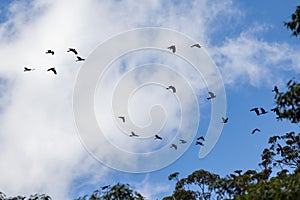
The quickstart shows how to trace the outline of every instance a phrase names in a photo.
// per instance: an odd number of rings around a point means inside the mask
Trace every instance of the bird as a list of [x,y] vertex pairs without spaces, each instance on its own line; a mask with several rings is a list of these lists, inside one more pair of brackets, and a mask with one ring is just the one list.
[[175,148],[173,149],[177,150],[177,145],[175,144],[171,144],[170,148]]
[[222,121],[223,123],[227,123],[229,119],[228,117],[226,118],[222,117]]
[[216,98],[216,95],[212,92],[209,91],[208,94],[209,92],[210,97],[206,98],[209,100],[210,99]]
[[259,110],[258,108],[253,108],[249,110],[251,111],[255,111],[255,112],[257,116],[260,115]]
[[239,175],[241,175],[242,170],[235,170],[234,172],[238,174]]
[[102,189],[103,190],[110,188],[110,185],[106,185],[100,188]]
[[196,144],[197,145],[203,146],[205,145],[201,142],[197,141]]
[[261,113],[259,114],[265,114],[269,112],[265,111],[265,109],[261,107],[261,109],[260,107]]
[[256,132],[261,132],[261,130],[257,128],[256,128],[252,131],[252,135],[253,134]]
[[34,68],[30,68],[24,67],[24,72],[29,71],[34,71],[35,69]]
[[123,116],[118,116],[118,118],[122,120],[123,123],[125,123],[125,117]]
[[85,59],[80,57],[81,56],[77,56],[77,58],[76,62],[81,61],[85,61]]
[[201,48],[201,45],[197,43],[198,44],[194,44],[190,47],[193,48],[194,47]]
[[161,137],[157,135],[156,134],[154,139],[156,140],[157,139],[162,140],[162,137]]
[[205,138],[202,136],[201,136],[197,138],[197,140],[201,140],[205,141]]
[[50,54],[54,55],[54,51],[52,50],[48,50],[44,53],[49,54]]
[[280,115],[279,108],[277,107],[274,108],[270,110],[274,112],[279,116]]
[[173,86],[171,85],[166,88],[167,90],[171,89],[173,93],[176,93],[176,88]]
[[184,144],[188,142],[182,139],[179,140],[181,144]]
[[167,48],[170,49],[174,54],[176,51],[176,46],[174,45],[172,45]]
[[67,52],[72,52],[76,55],[79,53],[75,50],[77,49],[71,48],[69,48]]
[[277,86],[274,86],[274,89],[271,91],[274,92],[277,94],[279,93],[279,90]]
[[137,133],[136,135],[133,131],[131,131],[131,135],[128,136],[133,137],[138,137]]
[[57,72],[55,68],[53,67],[48,69],[46,70],[48,71],[52,71],[56,76],[57,74]]

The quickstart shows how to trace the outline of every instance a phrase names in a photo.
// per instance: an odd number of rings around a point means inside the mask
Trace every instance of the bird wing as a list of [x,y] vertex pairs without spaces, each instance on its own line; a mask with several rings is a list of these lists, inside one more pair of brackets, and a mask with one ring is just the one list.
[[172,89],[173,93],[176,93],[176,88],[174,86],[170,86],[170,89]]
[[214,96],[216,95],[212,92],[208,92],[212,98],[212,96]]

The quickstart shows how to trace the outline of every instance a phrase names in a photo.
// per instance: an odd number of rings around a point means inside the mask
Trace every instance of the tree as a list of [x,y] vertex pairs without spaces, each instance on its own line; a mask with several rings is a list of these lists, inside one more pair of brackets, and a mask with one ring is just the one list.
[[276,93],[275,98],[277,106],[275,109],[278,109],[279,113],[277,113],[277,119],[281,119],[279,120],[285,119],[289,120],[292,123],[296,123],[296,124],[300,122],[300,85],[297,81],[293,80],[290,80],[287,84],[287,88],[289,89],[285,92],[280,92]]
[[[295,130],[281,135],[277,135],[270,137],[268,142],[269,146],[263,150],[260,163],[261,171],[249,170],[242,174],[230,174],[222,178],[218,175],[204,170],[197,170],[185,178],[178,180],[178,172],[174,173],[169,176],[169,180],[177,180],[176,186],[172,195],[163,199],[166,200],[173,199],[178,200],[193,199],[198,200],[218,199],[235,199],[239,200],[266,199],[297,199],[300,194],[300,133],[296,133]],[[300,122],[300,84],[292,79],[287,84],[287,91],[283,92],[277,92],[275,95],[275,101],[277,105],[277,120],[281,120],[285,119],[293,124]],[[197,186],[194,190],[190,190],[190,186]]]
[[28,197],[23,196],[19,195],[14,197],[6,197],[6,195],[4,193],[0,192],[0,200],[51,200],[53,199],[49,196],[45,194],[35,194],[31,195]]
[[287,22],[284,22],[284,26],[285,26],[292,31],[292,35],[297,37],[300,33],[300,6],[297,6],[295,11],[291,16],[291,21]]
[[90,195],[86,195],[82,197],[80,197],[74,200],[144,200],[144,197],[139,193],[135,191],[131,188],[129,184],[125,184],[117,183],[117,184],[111,187],[110,186],[96,190]]

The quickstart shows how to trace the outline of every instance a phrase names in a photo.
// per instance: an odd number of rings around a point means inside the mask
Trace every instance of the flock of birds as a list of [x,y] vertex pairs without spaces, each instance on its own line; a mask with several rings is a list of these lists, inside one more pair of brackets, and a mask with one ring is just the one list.
[[[204,145],[205,138],[202,136],[199,137],[198,137],[196,142],[195,145],[205,146]],[[176,87],[172,85],[166,87],[166,90],[169,90],[175,93],[177,92]],[[174,45],[170,45],[172,46],[167,47],[167,49],[171,50],[172,54],[176,52],[176,46]],[[209,97],[207,97],[208,100],[216,98],[216,96],[213,92],[209,92]],[[154,136],[154,140],[163,140],[163,139],[160,135],[156,134]],[[131,137],[138,137],[140,136],[133,131],[130,132],[132,133],[128,136]],[[127,123],[126,122],[125,116],[118,116],[118,117],[123,123]],[[176,150],[177,150],[178,147],[177,144],[172,143],[170,147]],[[195,47],[197,48],[201,48],[201,45],[199,44],[194,44],[189,47],[193,48]],[[187,142],[187,141],[183,139],[179,139],[179,144],[186,144]],[[227,123],[228,122],[228,118],[226,118],[222,117],[223,123]]]
[[[81,61],[85,61],[85,59],[79,56],[78,57],[78,52],[77,50],[73,48],[69,48],[67,51],[67,52],[71,52],[75,54],[76,58],[75,62],[76,61],[77,62]],[[48,72],[52,72],[53,74],[57,75],[57,69],[56,71],[55,67],[52,67],[47,69]],[[53,50],[49,49],[45,52],[45,54],[49,54],[53,56],[56,53]],[[34,68],[24,67],[24,72],[28,72],[33,71],[36,69]]]
[[[257,116],[263,115],[268,113],[264,108],[260,107],[261,108],[256,107],[251,109],[250,108],[250,112],[254,111],[255,112]],[[201,136],[197,138],[196,141],[195,145],[204,146],[205,138],[202,136]],[[207,100],[211,100],[217,97],[215,93],[211,91],[208,92],[209,96],[208,95]],[[166,88],[167,90],[171,90],[174,93],[178,92],[177,91],[175,86],[171,85]],[[166,47],[173,53],[177,52],[176,51],[176,46],[174,45],[170,45],[172,46]],[[228,117],[222,117],[221,119],[222,121],[220,122],[225,124],[228,123],[229,119]],[[140,136],[133,131],[130,132],[132,133],[128,136],[131,137],[138,137]],[[154,134],[154,140],[160,140],[164,139],[160,136],[156,134],[155,136]],[[172,143],[170,147],[170,148],[177,150],[177,144]],[[201,48],[201,45],[199,44],[194,44],[190,46],[192,48],[196,47],[197,48]],[[273,92],[274,92],[277,94],[279,91],[277,86],[276,85],[272,91]],[[270,110],[278,114],[279,113],[279,109],[278,108],[274,108]],[[257,132],[261,132],[261,130],[257,128],[256,128],[252,131],[252,135],[253,134]],[[180,139],[179,142],[180,144],[184,144],[188,142],[187,141],[183,139]],[[122,120],[123,123],[125,123],[125,116],[118,116],[119,119]],[[239,174],[243,171],[241,170],[236,170],[235,173]]]
[[[250,108],[250,112],[255,112],[257,116],[263,115],[268,113],[264,108],[260,107],[260,108],[256,107],[251,109]],[[79,56],[78,57],[78,52],[75,48],[70,48],[66,51],[72,53],[76,56],[76,60],[74,61],[78,62],[85,61],[85,59]],[[195,145],[204,146],[205,137],[201,136],[196,139],[196,141]],[[216,96],[214,92],[210,91],[208,92],[209,96],[208,98],[207,96],[207,100],[211,100],[215,98],[216,98]],[[173,93],[177,93],[176,87],[172,85],[171,85],[166,88],[167,90],[171,90]],[[166,48],[170,50],[171,50],[172,54],[176,52],[176,48],[175,44],[170,46]],[[57,71],[56,71],[55,67],[52,67],[47,69],[48,72],[53,72],[53,74],[57,75]],[[221,119],[223,124],[228,123],[229,119],[228,117],[222,117]],[[36,69],[34,68],[24,67],[24,72],[34,71]],[[131,137],[138,137],[140,136],[133,131],[130,132],[132,133],[128,136]],[[197,43],[190,46],[192,48],[201,48],[201,45]],[[156,134],[155,136],[154,134],[154,140],[160,140],[164,139],[160,136]],[[50,49],[45,52],[47,54],[53,55],[56,53],[52,50]],[[126,122],[125,117],[126,116],[118,116],[119,119],[124,123]],[[276,93],[280,92],[279,91],[277,86],[274,86],[274,89],[271,91]],[[279,113],[279,109],[278,108],[274,108],[270,110],[274,112],[277,114]],[[261,130],[257,128],[256,128],[252,131],[252,135],[253,134],[257,132],[261,132]],[[187,143],[187,141],[183,139],[180,139],[178,143],[183,144]],[[170,148],[175,148],[173,149],[177,150],[177,145],[173,143],[174,144],[171,144]],[[235,172],[239,174],[240,172],[239,170],[235,171]]]

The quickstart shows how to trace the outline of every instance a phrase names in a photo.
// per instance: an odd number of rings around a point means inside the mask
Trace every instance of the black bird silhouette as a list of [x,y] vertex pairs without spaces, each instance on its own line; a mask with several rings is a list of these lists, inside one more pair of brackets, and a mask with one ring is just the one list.
[[52,68],[47,69],[47,71],[52,71],[56,76],[57,74],[57,72],[55,68],[54,67]]
[[118,118],[122,120],[123,123],[125,123],[125,117],[123,116],[118,116]]
[[85,59],[80,57],[81,56],[77,56],[77,58],[76,62],[81,61],[85,61]]
[[271,91],[274,92],[277,94],[279,93],[279,90],[277,86],[274,86],[274,89]]
[[201,45],[199,44],[195,44],[190,47],[192,48],[194,47],[201,48]]
[[261,130],[257,128],[253,130],[252,133],[253,135],[257,130],[257,132],[261,132]]
[[170,90],[171,89],[173,93],[176,93],[176,88],[173,86],[171,85],[169,86],[165,89]]
[[255,112],[257,116],[260,115],[259,110],[258,108],[253,108],[249,110],[251,111],[255,111]]
[[50,54],[54,55],[54,51],[52,50],[48,50],[44,53],[49,54]]
[[34,71],[35,69],[34,68],[30,68],[24,67],[24,72],[30,71]]
[[197,140],[201,140],[205,141],[205,138],[202,136],[201,136],[197,138]]
[[261,107],[261,109],[260,107],[261,113],[259,114],[265,114],[269,112],[265,111],[265,109]]
[[209,92],[210,97],[206,98],[209,100],[210,99],[216,98],[216,95],[212,92],[209,91],[208,94]]
[[235,170],[234,172],[238,174],[239,175],[241,175],[242,170]]
[[172,45],[167,48],[170,49],[174,54],[176,51],[176,46],[174,45]]
[[131,135],[128,136],[133,137],[138,137],[137,133],[136,135],[133,131],[131,131]]
[[184,144],[188,142],[182,139],[179,140],[181,144]]
[[171,144],[170,148],[175,148],[173,149],[177,150],[177,145],[175,144]]
[[205,145],[201,142],[197,141],[196,144],[197,145],[203,146]]
[[274,108],[270,110],[274,112],[279,116],[280,115],[279,108],[277,107]]
[[227,118],[222,117],[222,121],[223,123],[227,123],[229,119],[228,120],[228,116]]
[[100,188],[102,189],[103,190],[110,188],[110,185],[106,185]]
[[68,48],[70,49],[66,52],[72,52],[76,55],[79,53],[75,50],[77,49],[72,48]]
[[156,134],[154,139],[156,140],[157,139],[162,140],[162,137],[161,137],[157,135]]

